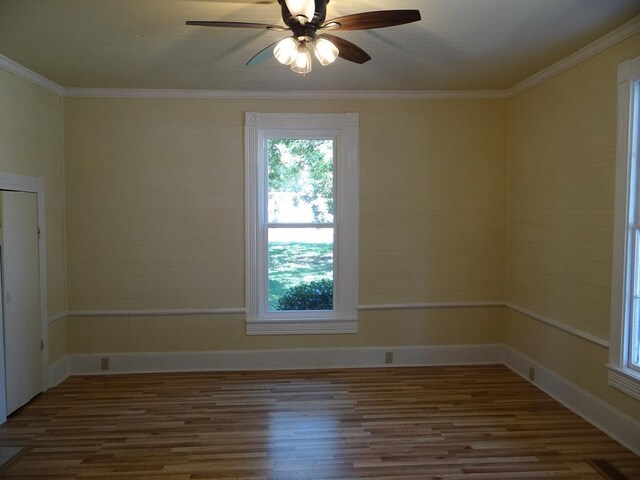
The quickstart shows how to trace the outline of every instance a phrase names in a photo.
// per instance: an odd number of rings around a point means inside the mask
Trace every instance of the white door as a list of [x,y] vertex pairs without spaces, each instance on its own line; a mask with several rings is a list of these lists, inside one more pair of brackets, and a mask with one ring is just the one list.
[[16,410],[42,391],[42,374],[39,265],[37,203],[36,193],[12,192],[5,191],[1,193],[2,213],[2,247],[1,256],[2,260],[3,316],[5,359],[7,415]]

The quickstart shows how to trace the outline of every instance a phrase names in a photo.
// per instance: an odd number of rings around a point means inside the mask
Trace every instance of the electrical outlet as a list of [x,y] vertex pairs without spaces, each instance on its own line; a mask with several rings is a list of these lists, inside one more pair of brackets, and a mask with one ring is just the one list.
[[536,381],[535,380],[535,371],[534,367],[530,367],[529,370],[529,380],[532,382]]
[[392,364],[393,362],[393,352],[386,352],[385,355],[385,363],[388,364]]
[[103,357],[105,358],[101,358],[101,369],[104,370],[109,370],[110,368],[110,359],[107,357]]

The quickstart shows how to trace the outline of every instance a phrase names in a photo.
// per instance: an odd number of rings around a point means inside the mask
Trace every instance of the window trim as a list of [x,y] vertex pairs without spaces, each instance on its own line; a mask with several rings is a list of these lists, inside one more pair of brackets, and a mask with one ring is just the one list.
[[[247,329],[248,335],[357,333],[358,255],[358,202],[359,198],[358,181],[359,119],[356,113],[331,114],[263,113],[245,112],[245,123],[246,279]],[[262,216],[265,196],[264,167],[266,160],[264,156],[266,138],[273,138],[274,134],[335,138],[335,187],[336,209],[334,213],[335,242],[334,249],[334,311],[317,314],[284,312],[280,315],[263,311],[260,300],[266,295],[264,282],[266,259],[264,250],[265,220]]]
[[633,176],[640,172],[640,161],[637,157],[638,139],[634,139],[633,122],[634,115],[640,115],[640,103],[638,82],[640,82],[640,57],[619,64],[618,71],[618,130],[616,168],[614,236],[612,274],[611,322],[609,356],[608,384],[640,400],[640,372],[630,364],[631,326],[629,313],[631,290],[632,261],[635,252],[631,251],[630,236],[634,230],[630,217],[633,206],[630,198],[633,193],[636,198],[636,203],[640,202],[640,192],[632,192],[640,182]]

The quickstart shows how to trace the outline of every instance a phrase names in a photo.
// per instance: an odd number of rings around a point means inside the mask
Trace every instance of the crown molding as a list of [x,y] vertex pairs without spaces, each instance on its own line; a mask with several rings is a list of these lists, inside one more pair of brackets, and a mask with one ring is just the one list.
[[1,68],[36,85],[41,87],[46,90],[62,97],[65,89],[61,86],[41,75],[21,65],[7,57],[0,54],[0,68]]
[[640,32],[640,14],[621,26],[570,55],[533,75],[507,90],[508,97],[512,97],[521,93],[565,71],[594,56],[639,32]]
[[105,89],[65,88],[64,97],[94,97],[117,98],[156,98],[179,99],[189,98],[234,99],[287,99],[320,100],[342,99],[357,100],[383,100],[458,99],[508,99],[508,91],[503,90],[453,91],[341,91],[334,90],[322,91],[245,91],[223,90],[194,90],[172,89]]

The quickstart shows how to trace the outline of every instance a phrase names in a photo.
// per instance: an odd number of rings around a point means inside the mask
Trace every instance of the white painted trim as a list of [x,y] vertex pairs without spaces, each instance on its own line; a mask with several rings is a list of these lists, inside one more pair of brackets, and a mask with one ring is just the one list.
[[257,279],[260,274],[256,271],[260,264],[257,249],[259,230],[258,193],[258,163],[257,154],[259,150],[258,133],[258,123],[256,115],[250,115],[245,112],[244,141],[245,153],[244,157],[245,221],[245,302],[245,306],[258,305],[259,301],[258,289],[253,287],[259,283]]
[[310,334],[356,334],[358,331],[358,323],[357,319],[347,320],[326,320],[279,321],[275,320],[263,321],[246,321],[246,327],[247,335],[287,335]]
[[183,315],[187,316],[196,315],[217,315],[246,314],[246,308],[201,308],[197,309],[148,309],[116,310],[74,310],[66,312],[66,316],[71,317],[115,317],[138,316],[179,316]]
[[636,398],[640,398],[640,378],[629,365],[632,333],[631,326],[632,290],[636,288],[633,284],[635,250],[638,246],[632,237],[633,233],[628,226],[637,221],[638,214],[632,212],[637,201],[638,193],[633,193],[638,184],[637,171],[639,164],[634,128],[632,122],[635,108],[639,101],[636,97],[635,81],[640,80],[640,57],[622,63],[618,66],[617,91],[617,129],[614,226],[613,239],[610,332],[611,344],[609,352],[609,361],[610,369],[608,377],[610,385]]
[[[103,353],[81,354],[68,355],[71,375],[95,374],[148,373],[184,371],[220,371],[294,369],[391,367],[405,366],[483,364],[501,363],[502,353],[501,345],[445,345],[437,346],[326,348],[264,350],[246,350],[179,352]],[[110,358],[110,370],[106,371],[101,370],[101,358]],[[385,364],[385,352],[394,352],[394,364]]]
[[61,86],[39,74],[23,66],[3,55],[0,55],[0,68],[1,68],[42,88],[50,92],[60,96],[64,95],[65,89]]
[[320,91],[260,91],[208,90],[156,89],[100,89],[78,88],[65,88],[64,97],[97,97],[120,98],[172,98],[176,99],[187,98],[234,99],[290,99],[313,100],[343,99],[396,100],[476,99],[503,99],[508,98],[508,91],[502,90],[452,91],[345,91],[334,90]]
[[507,90],[508,97],[512,97],[521,93],[567,70],[611,47],[637,33],[640,32],[640,16],[637,16],[626,23],[563,59],[542,70],[528,78],[520,82]]
[[68,312],[62,312],[48,317],[48,323],[50,324],[55,322],[68,316]]
[[536,381],[532,383],[578,415],[640,456],[640,445],[637,441],[640,437],[640,422],[614,407],[593,394],[576,385],[534,360],[508,346],[503,347],[504,354],[503,363],[528,381],[529,368],[533,366],[536,370]]
[[70,376],[70,355],[66,355],[55,362],[49,365],[49,386],[52,387],[56,386]]
[[618,366],[624,364],[625,353],[622,347],[622,338],[626,337],[626,296],[625,287],[628,283],[627,268],[628,261],[627,254],[627,219],[629,215],[629,185],[631,162],[628,149],[629,119],[629,107],[631,91],[628,78],[623,74],[628,72],[627,62],[618,66],[617,109],[617,131],[614,216],[612,263],[611,302],[610,332],[611,346],[609,353],[609,363]]
[[69,301],[68,262],[67,247],[68,243],[67,214],[66,216],[67,208],[66,163],[66,124],[65,117],[64,98],[61,98],[60,113],[60,125],[61,129],[60,133],[62,158],[61,167],[61,172],[62,180],[61,184],[62,190],[62,248],[62,257],[63,261],[62,268],[64,287],[64,305],[68,309]]
[[498,307],[504,307],[505,305],[504,301],[474,302],[438,302],[422,303],[400,304],[382,304],[358,305],[358,311],[400,310],[410,310],[433,309],[462,308],[475,308]]
[[[48,303],[47,298],[47,271],[46,267],[47,263],[46,250],[46,225],[45,190],[44,179],[41,177],[31,177],[19,175],[0,173],[0,190],[5,190],[35,193],[37,198],[38,223],[38,227],[40,231],[40,237],[38,242],[39,254],[40,305],[41,333],[43,343],[42,358],[42,390],[45,391],[49,388],[49,325],[47,307]],[[4,371],[3,367],[0,377],[0,382],[5,382]],[[3,335],[1,340],[4,341]]]
[[609,366],[608,377],[608,382],[611,386],[620,390],[628,395],[640,400],[640,375],[636,375],[630,374],[636,372],[629,369],[621,369],[613,366]]
[[[0,299],[0,326],[3,328],[0,328],[0,423],[4,423],[7,418],[7,407],[6,384],[6,375],[5,349],[4,330],[4,318],[5,314],[4,311],[5,307],[4,303],[4,299]],[[0,274],[0,296],[4,290],[3,285],[3,275]]]
[[0,173],[0,189],[3,190],[29,192],[36,193],[40,193],[44,191],[44,180],[40,177],[33,177],[4,173]]
[[570,334],[578,337],[606,348],[609,348],[609,341],[605,339],[582,330],[578,329],[559,321],[547,317],[517,305],[508,302],[504,304],[506,307],[518,312],[531,318],[563,331]]
[[[274,334],[292,334],[357,333],[358,267],[358,196],[359,118],[357,113],[271,113],[245,112],[245,245],[247,325],[247,335]],[[334,139],[335,183],[336,210],[333,221],[335,245],[334,286],[334,304],[332,310],[308,312],[292,311],[270,311],[268,307],[267,290],[267,239],[269,227],[266,210],[267,194],[267,143],[270,138],[304,138],[308,136]]]

